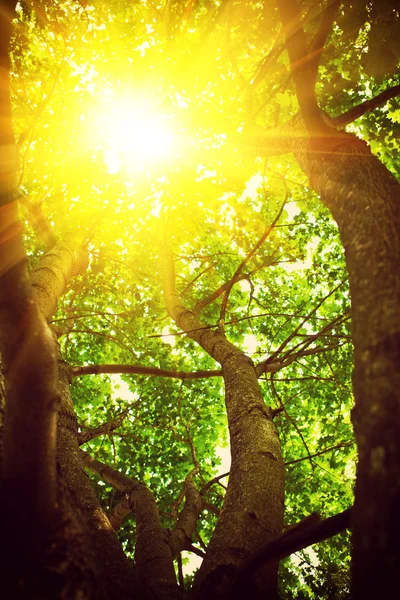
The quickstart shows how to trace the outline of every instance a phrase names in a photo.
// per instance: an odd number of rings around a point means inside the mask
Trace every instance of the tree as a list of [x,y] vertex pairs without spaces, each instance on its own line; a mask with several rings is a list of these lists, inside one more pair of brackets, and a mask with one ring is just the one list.
[[[123,6],[115,2],[89,4],[72,2],[26,2],[18,4],[11,47],[12,77],[1,86],[1,240],[0,343],[5,384],[2,388],[2,509],[5,516],[4,579],[14,597],[183,598],[182,551],[190,551],[204,559],[189,594],[195,598],[276,597],[278,561],[352,526],[352,598],[383,596],[394,587],[397,560],[398,446],[399,219],[396,153],[398,129],[398,10],[390,2],[317,5],[281,0],[272,5],[253,2],[140,2]],[[345,533],[315,547],[314,554],[281,563],[281,597],[348,597],[349,548]],[[1,69],[8,79],[8,46],[14,2],[1,2]],[[355,452],[350,422],[352,341],[354,345],[354,430],[359,454],[354,506],[351,510]],[[217,473],[218,455],[229,434],[231,461],[228,478]],[[11,109],[22,166],[17,169]],[[120,395],[111,374],[123,374]],[[16,188],[23,220],[18,221]],[[24,248],[19,223],[24,224]]]

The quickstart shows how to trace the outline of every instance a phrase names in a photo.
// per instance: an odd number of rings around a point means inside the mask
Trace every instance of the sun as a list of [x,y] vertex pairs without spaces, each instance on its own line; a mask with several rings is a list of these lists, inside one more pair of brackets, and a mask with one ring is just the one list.
[[126,108],[116,107],[110,117],[109,123],[110,131],[110,140],[113,146],[118,147],[123,152],[132,153],[136,155],[144,155],[149,158],[157,158],[165,156],[171,148],[172,140],[172,132],[168,129],[166,118],[156,113],[150,113],[138,107]]
[[101,139],[101,144],[104,154],[104,162],[109,173],[118,173],[122,168],[130,170],[141,170],[159,163],[168,161],[172,155],[176,141],[172,119],[148,104],[131,101],[119,102],[115,100],[104,110],[100,110],[97,128],[98,135]]

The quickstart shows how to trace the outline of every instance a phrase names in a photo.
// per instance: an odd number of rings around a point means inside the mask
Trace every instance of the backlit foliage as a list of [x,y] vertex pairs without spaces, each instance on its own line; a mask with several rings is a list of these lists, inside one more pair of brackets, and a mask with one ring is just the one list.
[[[45,243],[34,236],[34,215],[39,209],[59,237],[89,246],[90,267],[65,294],[53,323],[59,328],[63,358],[72,364],[126,363],[187,371],[218,368],[208,356],[174,327],[163,304],[159,257],[165,240],[172,246],[182,302],[192,310],[230,278],[286,202],[277,226],[243,271],[245,276],[232,290],[225,319],[228,338],[260,363],[281,347],[280,358],[297,349],[321,349],[298,358],[273,376],[263,376],[262,387],[266,402],[281,411],[276,419],[286,462],[286,523],[292,524],[315,511],[326,517],[351,506],[356,457],[350,420],[352,347],[350,341],[349,300],[343,254],[336,227],[291,156],[265,158],[250,150],[245,135],[249,127],[274,128],[298,112],[279,21],[272,2],[189,1],[83,2],[71,1],[42,4],[36,14],[20,3],[13,47],[12,87],[15,128],[21,152],[21,186],[28,247],[33,264]],[[196,482],[199,489],[218,472],[220,449],[228,443],[222,381],[218,378],[190,381],[149,377],[97,375],[74,379],[72,389],[82,431],[125,415],[120,428],[87,444],[86,449],[95,457],[146,483],[156,495],[165,524],[175,512],[184,478],[193,467],[193,452],[202,467]],[[320,105],[334,117],[394,83],[400,47],[390,27],[390,5],[386,9],[387,20],[373,8],[362,11],[357,2],[342,11],[322,59],[317,89]],[[341,598],[347,584],[348,548],[345,534],[315,548],[311,557],[289,559],[282,568],[283,598]],[[400,106],[395,99],[352,126],[394,171],[398,144]],[[207,543],[225,489],[213,486],[198,532]],[[199,313],[206,326],[218,325],[221,295]],[[304,3],[308,35],[314,36],[320,12],[316,3]],[[94,479],[106,509],[112,509],[118,499],[109,485]],[[128,519],[120,533],[127,552],[134,550],[133,523]],[[386,63],[376,50],[383,27]]]

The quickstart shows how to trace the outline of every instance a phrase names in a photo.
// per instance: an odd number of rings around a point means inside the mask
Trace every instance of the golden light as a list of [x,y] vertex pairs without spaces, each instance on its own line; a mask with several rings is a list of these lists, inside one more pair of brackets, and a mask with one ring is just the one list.
[[156,110],[142,104],[113,101],[109,109],[101,110],[101,115],[98,120],[97,133],[101,140],[100,144],[104,152],[104,160],[108,173],[118,173],[122,168],[140,170],[160,162],[165,162],[172,156],[175,138],[171,119]]

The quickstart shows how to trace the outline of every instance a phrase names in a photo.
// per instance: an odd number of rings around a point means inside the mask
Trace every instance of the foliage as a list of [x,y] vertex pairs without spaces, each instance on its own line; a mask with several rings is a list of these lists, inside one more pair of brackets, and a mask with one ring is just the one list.
[[[53,323],[58,327],[63,358],[72,365],[117,363],[142,365],[186,372],[219,368],[206,353],[179,332],[166,314],[160,280],[160,256],[165,238],[173,247],[180,294],[185,305],[192,309],[230,279],[285,203],[281,219],[259,251],[245,264],[244,277],[231,290],[226,318],[228,338],[259,364],[278,351],[277,358],[304,348],[322,350],[298,358],[276,374],[262,376],[265,403],[282,410],[276,420],[286,463],[286,521],[289,526],[315,511],[326,517],[351,506],[355,459],[350,420],[352,351],[348,315],[349,299],[343,255],[336,226],[291,157],[261,158],[248,151],[241,133],[250,122],[267,129],[279,125],[298,112],[278,18],[271,2],[182,2],[86,3],[69,0],[43,5],[37,14],[21,3],[14,42],[12,84],[15,126],[21,149],[26,236],[33,266],[45,243],[36,237],[35,209],[40,211],[59,237],[89,244],[90,266],[63,297]],[[94,428],[125,414],[120,427],[84,446],[94,457],[147,484],[155,494],[164,524],[171,526],[186,475],[193,469],[194,454],[202,469],[195,479],[198,490],[218,472],[220,450],[228,436],[221,379],[183,380],[127,374],[120,379],[106,375],[74,378],[72,391],[81,429]],[[399,46],[390,16],[396,7],[354,2],[340,10],[338,21],[322,58],[317,89],[321,106],[333,117],[398,82]],[[348,539],[343,535],[316,548],[314,563],[286,561],[282,566],[283,598],[342,598],[340,580],[348,568]],[[396,173],[400,107],[395,99],[351,126]],[[203,513],[197,533],[207,543],[225,490],[214,485],[206,499],[211,508]],[[200,316],[207,327],[218,325],[222,295],[204,307]],[[103,504],[110,512],[119,499],[110,486],[93,477]],[[304,3],[309,37],[314,35],[320,16],[313,3]],[[119,534],[129,554],[134,548],[133,522],[127,520]]]

